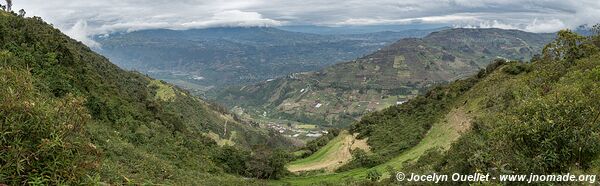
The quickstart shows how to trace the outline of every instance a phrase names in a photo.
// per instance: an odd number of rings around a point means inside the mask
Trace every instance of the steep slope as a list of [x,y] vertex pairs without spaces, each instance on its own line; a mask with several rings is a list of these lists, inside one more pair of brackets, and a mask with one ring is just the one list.
[[553,36],[549,34],[536,34],[513,30],[489,29],[450,29],[432,33],[423,39],[403,39],[374,53],[350,62],[334,65],[318,72],[296,73],[284,78],[259,83],[254,85],[228,88],[215,94],[214,99],[231,107],[240,106],[253,115],[267,113],[270,117],[279,118],[285,118],[328,126],[347,126],[367,112],[381,109],[404,102],[408,99],[420,94],[433,85],[444,83],[474,74],[481,68],[486,66],[491,60],[498,58],[505,58],[517,60],[526,60],[532,58]]
[[[440,175],[484,173],[495,177],[501,174],[586,174],[597,175],[600,171],[598,167],[600,160],[600,126],[600,51],[600,34],[587,39],[568,31],[560,31],[556,40],[546,46],[542,56],[529,63],[497,61],[481,71],[475,76],[433,89],[427,93],[403,104],[369,114],[352,126],[351,132],[357,132],[366,137],[373,153],[366,162],[379,162],[374,165],[361,164],[359,159],[353,159],[355,166],[335,174],[321,174],[304,177],[289,177],[280,182],[301,185],[330,183],[340,185],[339,180],[345,180],[346,185],[376,181],[381,185],[394,184],[406,184],[406,182],[397,182],[394,177],[397,171],[406,173],[427,174],[434,172]],[[589,184],[586,182],[538,182],[544,184]],[[447,182],[443,184],[470,184],[466,182]]]
[[285,31],[268,27],[227,27],[176,31],[177,30],[148,30],[97,37],[98,42],[103,46],[98,51],[106,56],[118,65],[127,69],[135,69],[157,78],[165,80],[200,93],[214,86],[234,85],[254,83],[296,72],[316,70],[328,65],[362,56],[401,38],[410,37],[422,37],[434,30],[421,30],[406,32],[390,32],[374,34],[334,35],[322,35]]
[[342,131],[338,136],[333,139],[326,145],[322,147],[316,152],[308,157],[291,162],[287,165],[287,169],[291,172],[298,172],[319,170],[332,171],[336,169],[346,163],[352,158],[351,151],[355,149],[359,149],[368,150],[368,145],[366,145],[366,140],[359,140],[355,139],[355,135],[350,134],[346,131]]
[[[286,140],[277,135],[251,127],[249,123],[235,119],[231,115],[176,87],[137,73],[122,70],[84,45],[70,38],[37,17],[29,18],[17,17],[15,13],[0,12],[0,104],[0,184],[20,185],[29,184],[67,185],[88,183],[131,184],[151,183],[182,185],[195,185],[208,182],[234,184],[244,181],[227,173],[230,162],[221,159],[223,154],[239,153],[249,155],[255,144],[262,144],[271,148],[287,146]],[[208,136],[231,140],[236,147],[221,147]]]

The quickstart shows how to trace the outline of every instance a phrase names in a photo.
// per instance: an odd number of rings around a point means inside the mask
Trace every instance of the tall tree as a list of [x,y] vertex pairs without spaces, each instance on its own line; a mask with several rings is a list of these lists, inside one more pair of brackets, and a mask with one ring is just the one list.
[[23,17],[25,17],[26,13],[24,9],[20,9],[18,12],[18,16]]
[[565,61],[569,63],[573,63],[577,59],[583,58],[595,53],[599,49],[591,44],[587,38],[569,30],[562,30],[557,33],[557,39],[550,43],[545,46],[542,53],[545,60],[552,61]]
[[9,11],[10,13],[12,6],[12,0],[6,0],[6,5],[7,3],[6,7],[6,11]]

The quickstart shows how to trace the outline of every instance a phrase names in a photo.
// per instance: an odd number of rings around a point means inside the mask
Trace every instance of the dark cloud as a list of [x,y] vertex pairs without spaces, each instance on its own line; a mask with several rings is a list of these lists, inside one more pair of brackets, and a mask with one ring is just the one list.
[[347,0],[343,1],[319,0],[183,0],[176,1],[166,0],[106,0],[102,1],[92,0],[79,1],[67,0],[14,0],[15,8],[25,8],[29,15],[40,16],[72,36],[85,42],[90,45],[95,45],[92,40],[86,39],[89,35],[110,33],[116,31],[126,31],[157,28],[183,29],[222,26],[263,26],[304,24],[341,26],[346,25],[408,24],[415,23],[442,23],[464,27],[494,27],[518,29],[535,32],[550,32],[565,28],[573,28],[580,25],[600,22],[600,0],[543,0],[539,1],[523,0],[437,0],[430,1],[414,0]]

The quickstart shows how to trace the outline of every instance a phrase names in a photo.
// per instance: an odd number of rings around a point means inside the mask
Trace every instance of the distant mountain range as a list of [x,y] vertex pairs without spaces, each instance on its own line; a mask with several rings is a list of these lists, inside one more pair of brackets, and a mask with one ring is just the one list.
[[106,56],[122,68],[133,69],[146,73],[153,77],[165,80],[191,90],[202,92],[214,86],[219,87],[227,85],[249,84],[298,72],[318,70],[329,65],[353,59],[372,52],[402,38],[413,37],[422,37],[431,32],[440,29],[415,30],[408,30],[397,32],[383,32],[359,34],[333,35],[323,35],[286,31],[275,28],[265,27],[228,27],[177,31],[173,30],[148,30],[94,37],[103,46],[96,51]]
[[293,74],[286,77],[266,81],[253,85],[232,87],[216,92],[213,98],[230,107],[240,107],[247,113],[255,115],[267,115],[274,118],[285,118],[302,122],[331,126],[347,126],[367,112],[382,109],[393,105],[400,104],[421,93],[433,85],[441,84],[474,74],[498,57],[515,60],[527,60],[533,57],[543,46],[554,38],[554,34],[539,34],[513,30],[491,29],[448,29],[435,32],[421,39],[415,38],[402,39],[378,51],[355,60],[331,66],[319,71]]

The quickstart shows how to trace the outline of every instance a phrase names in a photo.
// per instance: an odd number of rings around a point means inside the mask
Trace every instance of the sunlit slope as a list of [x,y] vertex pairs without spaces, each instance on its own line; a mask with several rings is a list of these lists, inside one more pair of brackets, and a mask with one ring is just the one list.
[[[391,155],[390,159],[381,164],[371,168],[357,168],[352,170],[339,173],[325,173],[318,175],[303,177],[290,177],[277,183],[290,183],[293,185],[309,185],[322,182],[331,183],[339,182],[339,180],[346,180],[352,182],[361,181],[366,181],[367,173],[372,170],[376,170],[382,174],[382,177],[389,177],[388,167],[392,167],[396,170],[401,170],[404,164],[407,162],[415,161],[429,150],[434,149],[441,149],[446,150],[464,133],[470,130],[473,118],[479,115],[485,114],[480,108],[485,96],[493,96],[499,88],[511,83],[510,77],[500,72],[496,72],[486,77],[467,91],[458,95],[450,100],[446,108],[438,111],[433,115],[440,115],[433,120],[434,122],[431,127],[418,142],[415,146],[409,148],[396,155]],[[453,94],[448,88],[442,88],[442,92]],[[499,83],[503,83],[502,86],[494,87]],[[453,83],[457,85],[462,84],[462,83]]]
[[430,130],[426,135],[419,143],[419,144],[395,157],[383,164],[370,168],[361,168],[339,173],[326,173],[318,175],[302,177],[291,177],[274,183],[274,184],[289,183],[293,185],[310,185],[324,182],[336,184],[342,184],[339,182],[349,181],[366,180],[366,177],[369,170],[376,170],[384,174],[383,176],[390,176],[387,172],[388,167],[390,166],[398,170],[402,168],[402,164],[409,161],[414,161],[422,155],[428,150],[435,148],[447,149],[460,135],[464,131],[470,126],[470,115],[465,113],[464,108],[462,107],[454,110],[447,114],[445,120],[438,123],[434,124]]
[[288,170],[292,172],[296,172],[318,170],[322,169],[328,171],[332,171],[346,163],[352,158],[351,154],[351,150],[359,148],[368,151],[368,146],[365,139],[361,140],[356,139],[354,135],[349,134],[348,131],[342,131],[338,136],[333,139],[326,145],[320,148],[319,150],[308,157],[291,162],[287,166]]

